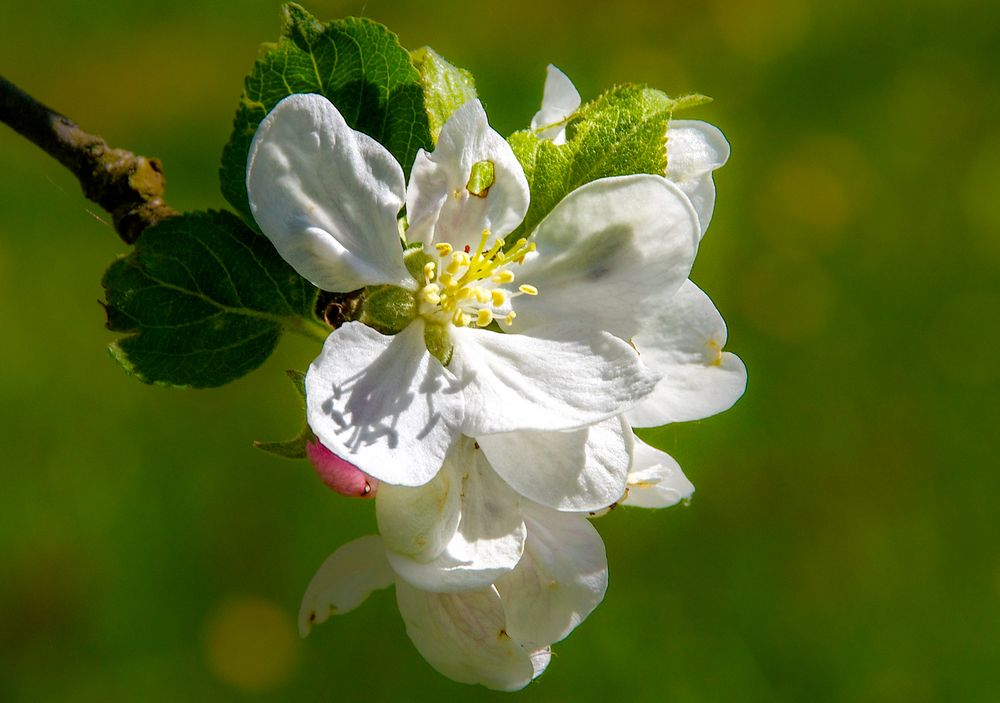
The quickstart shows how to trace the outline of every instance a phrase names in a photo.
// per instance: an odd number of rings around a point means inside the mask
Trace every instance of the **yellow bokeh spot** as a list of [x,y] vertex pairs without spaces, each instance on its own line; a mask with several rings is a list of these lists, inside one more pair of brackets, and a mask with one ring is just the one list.
[[300,643],[292,617],[274,602],[257,597],[230,597],[222,602],[209,617],[205,625],[204,638],[204,653],[208,667],[219,680],[244,691],[255,692],[270,690],[288,680],[298,663]]

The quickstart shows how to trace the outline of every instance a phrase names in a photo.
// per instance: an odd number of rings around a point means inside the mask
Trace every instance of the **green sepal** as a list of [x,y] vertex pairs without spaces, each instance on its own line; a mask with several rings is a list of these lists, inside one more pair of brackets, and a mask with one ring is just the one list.
[[424,336],[425,344],[430,354],[436,358],[445,366],[449,364],[452,358],[453,352],[453,344],[447,326],[439,324],[425,324]]
[[673,99],[659,91],[636,85],[626,85],[613,88],[580,108],[567,122],[567,141],[560,147],[528,130],[513,133],[508,140],[525,173],[531,193],[529,209],[522,223],[508,238],[509,243],[528,235],[563,198],[578,187],[601,178],[642,173],[665,175],[667,166],[666,135],[668,124],[675,110],[703,103],[707,98],[697,95]]
[[263,363],[273,351],[283,330],[297,331],[322,341],[330,331],[313,317],[317,289],[302,278],[280,257],[269,240],[249,229],[238,217],[225,211],[194,212],[171,217],[142,232],[131,254],[114,261],[103,276],[108,330],[125,334],[110,345],[110,352],[125,370],[147,383],[185,387],[216,387],[237,379]]
[[436,145],[442,126],[457,108],[477,96],[473,77],[468,71],[458,68],[446,61],[430,47],[425,47],[411,51],[411,60],[419,73],[424,91],[424,105],[429,123],[431,138]]
[[[283,441],[261,441],[256,439],[253,443],[253,447],[283,458],[294,459],[307,458],[306,445],[313,440],[314,436],[307,423],[297,436],[291,439]],[[304,411],[306,398],[305,383],[305,374],[299,371],[290,369],[285,372],[302,401],[301,406]]]
[[390,285],[382,285],[367,287],[360,321],[384,334],[395,334],[402,330],[416,317],[416,304],[415,295],[412,290]]
[[422,243],[417,243],[408,247],[404,252],[403,256],[404,264],[411,275],[421,286],[424,282],[424,266],[435,259],[424,251]]
[[367,19],[349,18],[323,24],[297,4],[287,4],[282,8],[283,30],[278,43],[267,45],[245,80],[244,92],[234,117],[232,134],[223,151],[220,173],[220,185],[224,198],[256,229],[249,207],[245,183],[248,152],[258,125],[281,100],[292,94],[313,93],[324,95],[336,106],[351,127],[376,139],[391,153],[408,173],[419,148],[431,148],[432,143],[421,75],[411,61],[409,52],[400,45],[397,36],[382,25]]

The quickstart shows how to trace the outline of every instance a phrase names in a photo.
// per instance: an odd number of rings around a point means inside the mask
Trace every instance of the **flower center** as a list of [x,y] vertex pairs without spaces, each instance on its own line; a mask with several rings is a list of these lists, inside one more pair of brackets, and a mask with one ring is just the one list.
[[522,238],[508,251],[504,251],[505,240],[499,238],[487,251],[486,244],[490,236],[490,230],[484,230],[475,253],[468,247],[463,251],[454,251],[450,243],[435,244],[439,261],[429,260],[423,267],[424,286],[417,293],[418,313],[429,321],[440,324],[449,322],[460,327],[470,326],[487,327],[497,318],[510,327],[516,316],[510,300],[521,295],[537,295],[538,291],[533,285],[522,284],[514,288],[515,275],[511,268],[524,262],[525,256],[535,250],[535,245]]

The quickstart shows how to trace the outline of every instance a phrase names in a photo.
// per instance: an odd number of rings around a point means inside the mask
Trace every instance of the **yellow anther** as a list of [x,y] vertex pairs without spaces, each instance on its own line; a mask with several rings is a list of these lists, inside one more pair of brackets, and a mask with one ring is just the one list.
[[491,280],[497,283],[504,284],[512,282],[515,278],[514,272],[507,269],[505,269],[498,272],[491,277]]
[[456,274],[463,265],[459,259],[458,253],[454,253],[451,260],[445,269],[447,273],[452,275]]
[[523,284],[519,286],[519,290],[523,293],[529,295],[534,296],[538,294],[537,288],[531,285],[527,284]]
[[506,302],[506,298],[505,294],[502,290],[496,289],[491,290],[491,298],[492,304],[496,307],[502,306]]
[[452,282],[453,278],[452,274],[447,272],[440,275],[438,279],[441,286],[448,288]]
[[452,244],[445,242],[435,244],[435,247],[440,257],[445,257],[451,254],[453,250]]
[[434,261],[430,261],[425,264],[423,268],[424,277],[426,282],[434,281],[435,275],[436,265]]
[[476,300],[481,304],[485,304],[491,300],[491,296],[489,292],[485,288],[477,286],[478,287],[473,288]]
[[477,319],[477,325],[480,327],[484,327],[490,324],[493,320],[493,314],[492,310],[488,309],[482,309],[478,312]]
[[508,326],[512,325],[516,316],[516,311],[511,311],[505,316],[504,321]]
[[456,326],[463,327],[467,326],[471,320],[471,315],[460,310],[456,310],[452,318],[452,321]]

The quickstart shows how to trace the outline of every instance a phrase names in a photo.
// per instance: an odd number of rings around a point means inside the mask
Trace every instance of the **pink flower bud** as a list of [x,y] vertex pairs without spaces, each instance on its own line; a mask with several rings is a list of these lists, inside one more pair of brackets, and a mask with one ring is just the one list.
[[311,441],[306,444],[306,452],[317,473],[326,485],[339,494],[350,497],[373,498],[377,492],[378,480],[370,477],[355,466],[332,452],[318,441]]

